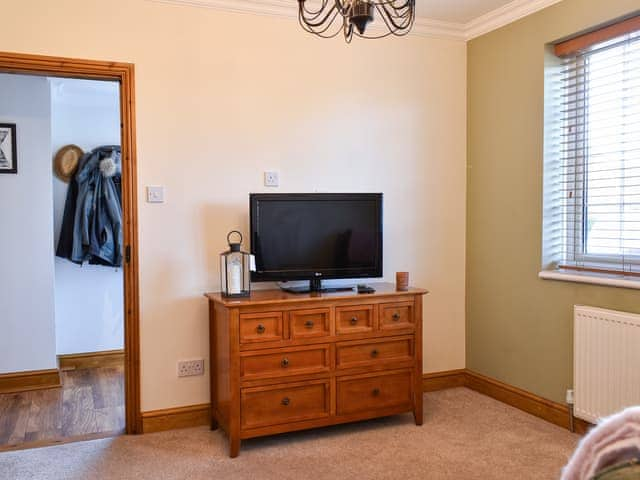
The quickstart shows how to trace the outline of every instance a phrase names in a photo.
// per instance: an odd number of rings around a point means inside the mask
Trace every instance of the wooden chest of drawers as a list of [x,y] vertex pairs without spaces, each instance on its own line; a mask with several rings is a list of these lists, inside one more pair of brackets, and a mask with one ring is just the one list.
[[354,292],[321,294],[292,294],[278,290],[256,291],[247,299],[227,299],[216,293],[208,294],[210,310],[210,360],[212,428],[222,427],[229,436],[231,458],[238,455],[242,439],[349,422],[412,411],[417,425],[422,425],[422,296],[427,292],[418,288],[399,293],[391,284],[376,284],[376,294],[358,294]]

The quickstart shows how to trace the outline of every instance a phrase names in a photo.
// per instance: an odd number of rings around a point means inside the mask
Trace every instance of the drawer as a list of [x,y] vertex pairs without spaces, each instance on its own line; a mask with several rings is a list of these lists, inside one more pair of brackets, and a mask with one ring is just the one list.
[[282,340],[283,332],[283,316],[282,312],[264,312],[266,313],[244,314],[240,314],[240,343],[249,343],[275,341]]
[[379,322],[380,330],[389,330],[414,329],[414,311],[413,302],[398,302],[400,303],[379,304]]
[[241,389],[241,428],[247,429],[300,421],[310,420],[330,416],[330,385],[329,380],[319,380],[312,382],[297,383],[272,386]]
[[319,345],[320,346],[290,348],[253,353],[243,352],[240,362],[240,371],[243,379],[276,377],[294,375],[328,372],[331,366],[329,345]]
[[373,305],[359,305],[357,306],[336,307],[336,333],[339,335],[359,333],[366,333],[374,331],[374,309]]
[[392,339],[360,341],[338,343],[336,348],[337,356],[336,364],[337,368],[346,368],[398,361],[409,361],[413,360],[414,350],[413,346],[414,340],[413,336],[407,336],[405,337],[397,337]]
[[321,309],[295,310],[289,313],[289,320],[291,339],[330,336],[330,308],[319,308]]
[[411,371],[378,374],[358,377],[347,377],[339,378],[337,382],[337,415],[344,415],[366,411],[394,408],[400,409],[406,407],[407,411],[413,407],[412,395],[413,391]]

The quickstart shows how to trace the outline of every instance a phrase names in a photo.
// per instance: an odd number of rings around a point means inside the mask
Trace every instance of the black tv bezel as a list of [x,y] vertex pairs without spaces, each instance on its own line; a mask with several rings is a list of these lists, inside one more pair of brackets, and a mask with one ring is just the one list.
[[379,219],[377,231],[378,243],[378,251],[376,257],[376,264],[373,268],[361,269],[350,269],[346,271],[337,271],[333,269],[325,269],[311,270],[251,272],[251,281],[255,282],[278,281],[324,280],[339,279],[378,278],[383,276],[383,193],[250,193],[250,224],[251,254],[256,255],[255,247],[258,224],[257,210],[259,202],[277,199],[279,201],[287,200],[296,201],[304,200],[315,201],[334,201],[360,199],[367,199],[376,201],[377,215]]

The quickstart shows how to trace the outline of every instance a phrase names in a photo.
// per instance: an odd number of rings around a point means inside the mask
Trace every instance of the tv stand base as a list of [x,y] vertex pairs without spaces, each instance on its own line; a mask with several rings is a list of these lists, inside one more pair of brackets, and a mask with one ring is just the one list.
[[283,291],[296,294],[303,294],[315,292],[320,293],[327,293],[347,291],[351,291],[355,288],[351,287],[323,287],[321,279],[314,279],[309,280],[309,285],[285,287],[282,286],[280,287]]

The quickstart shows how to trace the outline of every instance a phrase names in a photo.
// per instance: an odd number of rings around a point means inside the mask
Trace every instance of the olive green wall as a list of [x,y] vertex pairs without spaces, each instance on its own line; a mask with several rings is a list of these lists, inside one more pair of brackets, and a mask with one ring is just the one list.
[[557,4],[500,29],[473,40],[468,45],[468,161],[467,252],[467,368],[556,401],[564,402],[565,392],[572,384],[572,308],[575,303],[640,313],[640,291],[537,279],[541,264],[544,67],[545,44],[628,14],[638,7],[638,0],[564,0]]

